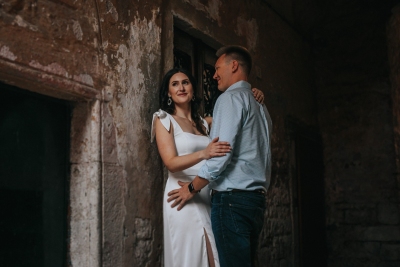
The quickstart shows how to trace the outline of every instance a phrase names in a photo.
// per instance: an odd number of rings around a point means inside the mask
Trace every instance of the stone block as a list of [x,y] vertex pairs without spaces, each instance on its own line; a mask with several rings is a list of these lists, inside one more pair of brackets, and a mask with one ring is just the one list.
[[395,204],[387,203],[383,203],[378,205],[378,219],[380,223],[385,224],[391,224],[389,225],[399,224],[400,220],[400,212],[398,206]]
[[400,244],[383,244],[381,250],[381,259],[387,261],[394,261],[392,260],[400,261]]
[[400,265],[400,261],[389,261],[385,262],[380,262],[378,266],[377,264],[376,267],[399,267]]
[[123,257],[124,225],[124,218],[126,211],[123,202],[124,193],[126,189],[125,187],[122,167],[109,164],[104,164],[103,173],[104,177],[103,184],[103,241],[103,267],[122,266]]
[[74,105],[71,127],[71,153],[70,158],[72,163],[86,163],[100,160],[100,131],[101,133],[100,124],[100,105],[99,100],[95,102],[81,102]]
[[347,258],[333,259],[329,260],[328,267],[393,267],[397,267],[400,265],[391,264],[394,262],[384,262],[377,260],[364,260],[356,259],[349,257],[351,258]]
[[258,258],[259,262],[263,262],[267,263],[271,262],[271,256],[270,249],[265,247],[263,247],[259,249],[258,254]]
[[115,127],[113,119],[110,113],[108,104],[107,103],[103,103],[102,118],[103,119],[102,126],[102,158],[103,162],[109,163],[113,163],[117,164],[118,163],[116,138]]
[[94,220],[88,221],[72,221],[71,219],[70,226],[71,231],[70,242],[70,252],[71,266],[100,266],[100,235],[99,222]]
[[149,219],[137,218],[135,220],[135,229],[136,237],[141,240],[151,239],[152,237],[152,229],[151,222]]
[[97,162],[94,163],[74,164],[71,167],[70,194],[70,250],[72,266],[99,266],[100,258],[100,239],[101,235],[100,224],[100,164]]
[[376,213],[374,210],[366,208],[362,208],[364,209],[349,209],[344,211],[345,217],[345,223],[352,224],[371,224],[375,222],[376,222]]
[[100,208],[100,163],[96,162],[92,163],[75,164],[71,165],[70,196],[70,206],[71,212],[70,211],[71,221],[75,221],[98,220]]
[[346,257],[352,258],[369,260],[374,258],[377,259],[379,258],[380,249],[381,247],[380,242],[349,242],[343,247],[342,248],[343,252],[345,253]]
[[362,229],[357,229],[357,232],[359,232],[359,236],[360,240],[371,241],[399,241],[400,239],[400,228],[396,226],[372,226],[374,227],[369,227]]
[[283,259],[279,261],[279,267],[291,267],[292,265],[287,259]]

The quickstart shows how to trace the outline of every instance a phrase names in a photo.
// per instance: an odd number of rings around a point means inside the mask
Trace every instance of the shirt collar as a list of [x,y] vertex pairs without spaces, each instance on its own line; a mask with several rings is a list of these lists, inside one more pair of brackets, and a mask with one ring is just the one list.
[[228,88],[226,91],[233,90],[233,89],[242,87],[243,89],[243,87],[247,89],[251,89],[251,87],[250,83],[249,83],[245,81],[241,80],[242,81],[239,81],[233,84],[229,87]]

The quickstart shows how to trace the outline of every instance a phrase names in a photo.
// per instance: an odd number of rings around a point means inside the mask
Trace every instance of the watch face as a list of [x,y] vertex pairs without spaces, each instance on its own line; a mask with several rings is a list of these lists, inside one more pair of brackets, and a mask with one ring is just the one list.
[[190,193],[192,193],[194,189],[193,184],[191,183],[189,183],[188,188]]

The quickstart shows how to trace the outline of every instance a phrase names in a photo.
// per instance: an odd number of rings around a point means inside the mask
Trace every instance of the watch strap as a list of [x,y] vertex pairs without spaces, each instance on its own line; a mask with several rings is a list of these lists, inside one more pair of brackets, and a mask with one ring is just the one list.
[[191,193],[195,192],[193,193],[197,193],[201,191],[199,189],[198,191],[196,190],[195,189],[192,182],[190,182],[188,186],[189,192]]

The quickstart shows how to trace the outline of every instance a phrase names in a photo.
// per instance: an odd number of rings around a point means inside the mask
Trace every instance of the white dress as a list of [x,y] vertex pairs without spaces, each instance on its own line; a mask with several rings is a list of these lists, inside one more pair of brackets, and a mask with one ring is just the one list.
[[[210,196],[208,187],[203,188],[200,193],[196,194],[179,212],[176,207],[171,209],[171,203],[167,202],[169,191],[180,188],[178,181],[189,182],[195,178],[204,162],[203,161],[185,170],[173,173],[169,171],[164,193],[163,205],[164,239],[164,267],[209,267],[208,261],[205,232],[207,234],[213,253],[215,266],[219,266],[218,255],[214,237],[211,226],[210,213]],[[156,118],[159,117],[165,128],[169,131],[172,124],[177,152],[179,156],[189,154],[204,149],[209,143],[211,139],[207,136],[202,136],[184,132],[172,116],[161,109],[160,111],[153,114],[153,126]],[[208,123],[203,118],[203,123],[208,131]],[[154,126],[152,128],[152,140],[154,136]]]

